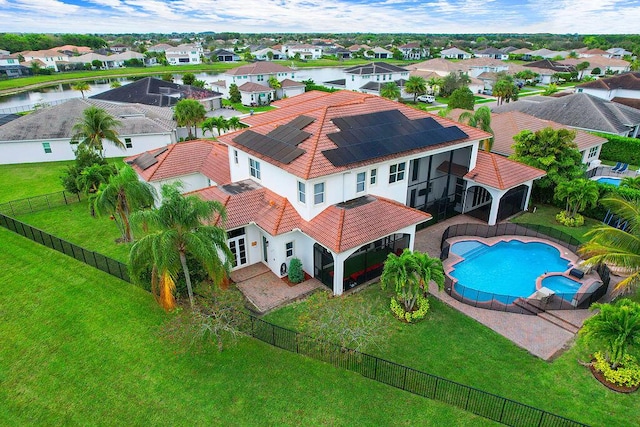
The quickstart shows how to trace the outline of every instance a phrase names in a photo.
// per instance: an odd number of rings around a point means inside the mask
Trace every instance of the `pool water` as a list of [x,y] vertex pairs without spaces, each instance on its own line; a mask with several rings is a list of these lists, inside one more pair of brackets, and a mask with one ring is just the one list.
[[541,283],[541,286],[545,287],[552,290],[558,294],[568,294],[575,295],[576,293],[581,287],[581,283],[571,279],[565,276],[559,276],[553,275],[544,278]]
[[595,180],[599,183],[606,184],[617,186],[619,186],[621,181],[621,178],[609,177],[601,177]]
[[513,240],[508,242],[502,241],[490,246],[478,241],[463,241],[454,243],[449,250],[465,259],[454,265],[454,270],[449,274],[457,280],[455,291],[467,298],[482,301],[497,299],[505,303],[510,303],[518,297],[528,297],[536,291],[536,279],[545,273],[558,272],[565,272],[570,266],[569,261],[561,257],[560,251],[553,246],[539,242],[525,242]]

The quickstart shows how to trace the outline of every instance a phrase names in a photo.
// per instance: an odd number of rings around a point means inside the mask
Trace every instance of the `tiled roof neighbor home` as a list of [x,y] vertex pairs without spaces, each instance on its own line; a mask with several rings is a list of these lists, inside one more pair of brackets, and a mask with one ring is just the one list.
[[524,67],[551,70],[555,72],[568,72],[575,71],[573,65],[566,65],[559,62],[546,59],[541,60],[529,63],[523,65]]
[[640,110],[640,99],[636,98],[615,97],[610,101],[620,104],[625,105],[632,108]]
[[589,88],[609,90],[621,89],[636,90],[640,91],[640,72],[633,72],[620,75],[594,80],[590,82],[582,83],[576,86],[578,88]]
[[640,125],[640,111],[630,107],[601,99],[584,93],[577,93],[559,98],[536,97],[526,98],[492,108],[492,112],[501,113],[509,111],[519,111],[542,119],[551,120],[575,128],[622,135],[626,135]]
[[410,70],[428,71],[432,71],[437,72],[441,75],[445,75],[451,72],[468,71],[466,64],[469,60],[461,62],[453,62],[446,59],[440,58],[435,58],[405,67]]
[[271,92],[275,89],[273,89],[267,86],[263,85],[257,83],[247,82],[238,87],[239,90],[243,92],[260,92],[258,93],[267,92]]
[[84,54],[92,52],[92,48],[85,46],[68,45],[65,45],[54,48],[54,49],[61,52],[76,52],[79,54]]
[[128,84],[90,97],[92,99],[98,99],[115,102],[136,103],[166,107],[174,106],[179,101],[186,98],[195,99],[207,99],[221,97],[220,93],[192,86],[179,84],[162,80],[154,77],[147,77]]
[[[162,181],[198,172],[204,175],[219,185],[230,183],[230,177],[228,153],[228,146],[209,140],[192,140],[169,145],[165,148],[150,151],[144,154],[133,156],[125,159],[147,182]],[[142,156],[150,156],[155,157],[155,163],[143,169],[136,160]]]
[[287,73],[292,72],[291,68],[287,67],[268,61],[255,62],[255,63],[242,66],[234,68],[225,72],[225,74],[232,75],[257,75],[266,74],[283,73],[281,72]]
[[479,151],[478,154],[476,166],[464,176],[465,178],[473,181],[479,183],[503,190],[515,187],[525,182],[539,178],[547,174],[546,172],[508,159],[502,156],[496,154]]
[[409,71],[405,68],[394,65],[382,62],[374,62],[368,64],[355,66],[345,69],[344,72],[348,74],[355,74],[359,75],[376,74],[389,73]]
[[280,84],[282,88],[290,87],[294,87],[307,86],[302,82],[300,82],[289,79],[285,79],[281,81]]
[[618,70],[619,69],[623,70],[628,71],[630,64],[629,62],[624,60],[598,56],[593,57],[579,58],[567,58],[557,62],[561,64],[575,66],[585,62],[589,63],[589,69],[597,68],[601,68],[603,72],[608,69]]

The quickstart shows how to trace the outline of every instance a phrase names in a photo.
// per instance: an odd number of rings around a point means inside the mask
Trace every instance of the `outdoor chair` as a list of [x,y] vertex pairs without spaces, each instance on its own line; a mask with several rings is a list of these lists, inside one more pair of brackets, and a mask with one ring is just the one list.
[[617,172],[622,166],[622,162],[617,162],[617,164],[610,170],[613,172]]
[[626,163],[625,163],[616,171],[615,172],[620,174],[625,173],[629,165]]

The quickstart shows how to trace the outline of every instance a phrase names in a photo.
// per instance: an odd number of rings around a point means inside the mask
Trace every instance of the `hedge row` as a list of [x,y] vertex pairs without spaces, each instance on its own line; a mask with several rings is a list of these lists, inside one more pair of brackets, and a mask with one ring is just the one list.
[[609,141],[604,144],[601,151],[600,158],[603,160],[628,163],[632,165],[640,165],[640,139],[607,134],[597,133],[597,135],[605,138]]

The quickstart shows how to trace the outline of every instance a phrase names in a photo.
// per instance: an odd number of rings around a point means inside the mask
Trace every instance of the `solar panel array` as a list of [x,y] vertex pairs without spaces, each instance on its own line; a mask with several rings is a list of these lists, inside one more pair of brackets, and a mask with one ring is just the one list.
[[233,139],[235,142],[281,163],[289,164],[306,151],[296,147],[312,134],[301,130],[316,119],[304,115],[296,118],[284,125],[281,125],[267,134],[263,135],[251,130],[247,130]]
[[413,120],[409,119],[397,110],[333,119],[333,123],[342,131],[327,135],[339,148],[322,151],[323,155],[335,166],[341,166],[426,147],[442,143],[465,138],[469,136],[456,126],[444,127],[434,119],[429,117]]
[[143,153],[133,162],[143,170],[147,169],[158,162],[157,158],[149,153]]

